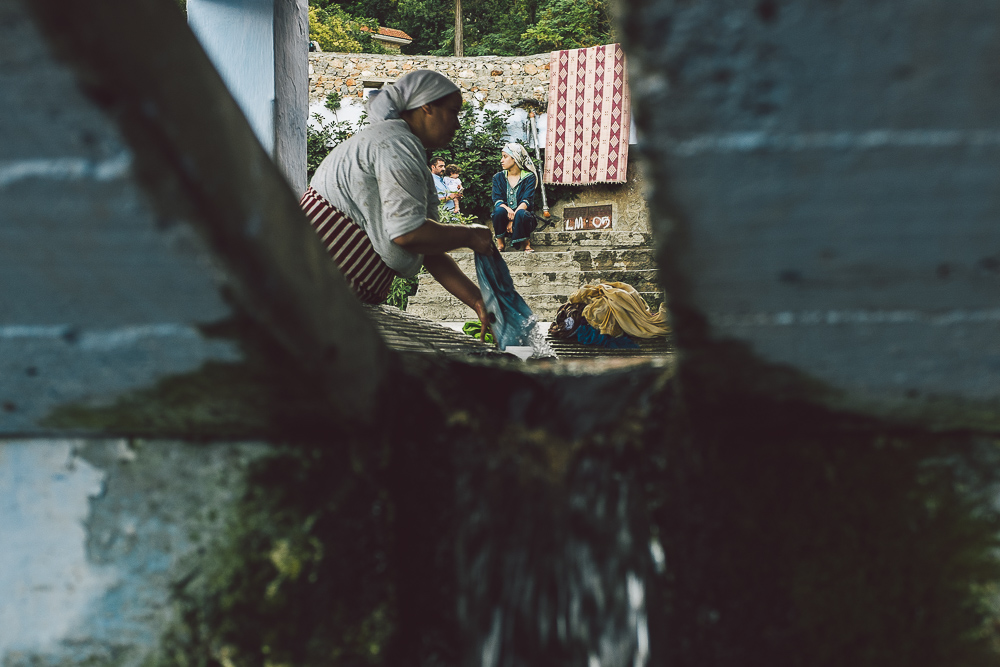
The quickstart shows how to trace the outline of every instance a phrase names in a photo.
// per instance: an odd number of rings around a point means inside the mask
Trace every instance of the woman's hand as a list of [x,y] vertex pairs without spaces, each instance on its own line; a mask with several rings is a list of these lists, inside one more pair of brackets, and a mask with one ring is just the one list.
[[492,333],[490,325],[491,321],[490,315],[486,309],[484,301],[480,298],[472,306],[481,322],[480,340],[485,342],[485,337],[488,332]]
[[515,211],[508,206],[505,205],[504,208],[506,209],[509,221],[510,219],[512,222],[515,216]]
[[507,233],[512,233],[513,220],[512,222],[512,219],[509,223],[508,221],[507,229]]
[[496,251],[493,242],[493,235],[489,229],[483,225],[473,224],[465,227],[471,232],[471,237],[467,246],[476,253],[488,255]]

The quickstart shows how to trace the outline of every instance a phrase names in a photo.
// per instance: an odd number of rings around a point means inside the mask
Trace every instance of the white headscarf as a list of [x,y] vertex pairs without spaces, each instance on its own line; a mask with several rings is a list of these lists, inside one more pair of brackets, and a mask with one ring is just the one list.
[[513,158],[519,169],[528,171],[535,175],[537,181],[537,171],[533,162],[525,147],[518,143],[514,142],[504,144],[502,151]]
[[404,75],[393,84],[387,84],[380,90],[374,91],[369,95],[368,106],[368,114],[373,122],[399,118],[402,111],[415,109],[460,90],[458,86],[442,74],[432,70],[417,70]]

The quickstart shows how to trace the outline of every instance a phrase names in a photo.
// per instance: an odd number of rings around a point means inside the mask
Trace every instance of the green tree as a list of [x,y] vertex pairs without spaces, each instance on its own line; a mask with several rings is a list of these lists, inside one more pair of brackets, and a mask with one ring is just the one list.
[[446,40],[442,35],[449,30],[453,30],[453,15],[449,6],[443,2],[423,0],[399,0],[397,6],[398,26],[413,38],[413,42],[402,49],[408,54],[429,54],[434,53],[443,47],[449,47],[449,52],[445,55],[450,55],[450,34]]
[[[614,41],[609,15],[607,0],[461,0],[462,51],[465,56],[493,55],[514,56],[544,53],[555,50],[587,47]],[[387,26],[403,30],[413,38],[413,42],[402,49],[406,54],[454,55],[456,50],[456,28],[459,24],[456,14],[459,4],[436,0],[310,0],[310,6],[349,23]],[[379,45],[369,46],[369,42],[353,33],[361,43],[361,50],[379,52]]]
[[537,22],[523,33],[524,47],[532,53],[538,53],[558,50],[583,48],[611,42],[611,27],[607,7],[603,0],[551,0],[540,10]]
[[508,112],[485,110],[479,113],[471,104],[465,103],[460,118],[460,128],[452,142],[444,149],[435,152],[433,156],[442,158],[448,163],[454,163],[462,169],[461,178],[464,188],[464,196],[461,202],[462,214],[475,216],[481,220],[488,220],[492,211],[491,183],[493,175],[500,170],[499,161],[507,130]]
[[[531,54],[522,42],[521,35],[533,22],[538,0],[502,0],[491,2],[483,0],[462,0],[463,16],[463,50],[465,56],[496,55],[516,56]],[[453,15],[450,23],[444,20],[432,27],[437,30],[437,47],[428,52],[434,55],[454,55],[455,20]]]
[[373,19],[360,19],[350,15],[338,5],[331,3],[327,8],[309,7],[310,40],[316,41],[324,51],[352,53],[386,53],[386,49],[372,38],[379,30],[378,22]]

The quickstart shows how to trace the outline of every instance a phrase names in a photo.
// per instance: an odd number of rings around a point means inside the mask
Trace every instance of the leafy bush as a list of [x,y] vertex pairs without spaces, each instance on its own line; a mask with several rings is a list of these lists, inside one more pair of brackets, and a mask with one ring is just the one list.
[[396,276],[393,280],[389,295],[384,304],[397,307],[401,310],[406,311],[408,304],[408,298],[416,294],[419,282],[418,277],[406,278]]
[[439,206],[439,222],[446,224],[472,224],[479,223],[480,219],[475,216],[463,212],[461,203],[459,212],[454,212],[445,208],[443,201]]
[[347,121],[335,121],[327,123],[320,114],[312,114],[317,126],[307,125],[307,178],[311,179],[322,161],[334,147],[354,134],[361,127],[355,128]]
[[327,95],[324,104],[325,108],[335,113],[341,108],[341,103],[342,99],[338,91],[333,91]]
[[495,173],[500,170],[499,161],[507,130],[507,120],[511,112],[484,110],[481,114],[471,105],[465,102],[460,117],[461,126],[452,142],[444,149],[435,152],[433,157],[441,157],[448,163],[455,163],[461,170],[460,178],[464,188],[464,194],[460,206],[464,216],[471,216],[484,221],[489,219],[492,211],[492,179]]

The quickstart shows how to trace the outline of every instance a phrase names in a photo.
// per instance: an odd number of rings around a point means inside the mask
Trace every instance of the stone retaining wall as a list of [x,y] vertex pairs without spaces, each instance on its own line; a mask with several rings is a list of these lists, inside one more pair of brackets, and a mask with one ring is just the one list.
[[612,231],[650,232],[648,205],[643,195],[644,185],[644,174],[637,155],[630,155],[626,176],[627,181],[623,184],[600,184],[586,187],[571,195],[555,202],[549,202],[551,213],[557,218],[556,231],[564,230],[563,221],[565,208],[607,205],[612,205]]
[[[433,69],[441,71],[461,86],[465,100],[511,106],[524,98],[534,98],[545,104],[548,98],[549,72],[549,54],[518,57],[490,56],[456,58],[452,57],[328,53],[310,53],[309,103],[321,102],[331,92],[338,91],[343,99],[362,98],[365,89],[393,80],[412,70]],[[626,183],[620,185],[606,184],[587,187],[567,201],[548,202],[554,215],[561,216],[564,207],[613,204],[613,229],[627,231],[649,231],[648,208],[642,194],[642,175],[636,163],[637,155],[630,159]],[[541,201],[539,197],[536,203],[541,208]]]
[[465,100],[477,99],[482,102],[515,103],[524,98],[533,98],[545,103],[548,94],[549,72],[549,54],[518,57],[491,56],[469,57],[448,57],[329,53],[310,53],[309,102],[320,101],[335,90],[343,97],[362,97],[365,87],[379,87],[374,83],[394,80],[411,70],[434,69],[444,73],[461,86]]

